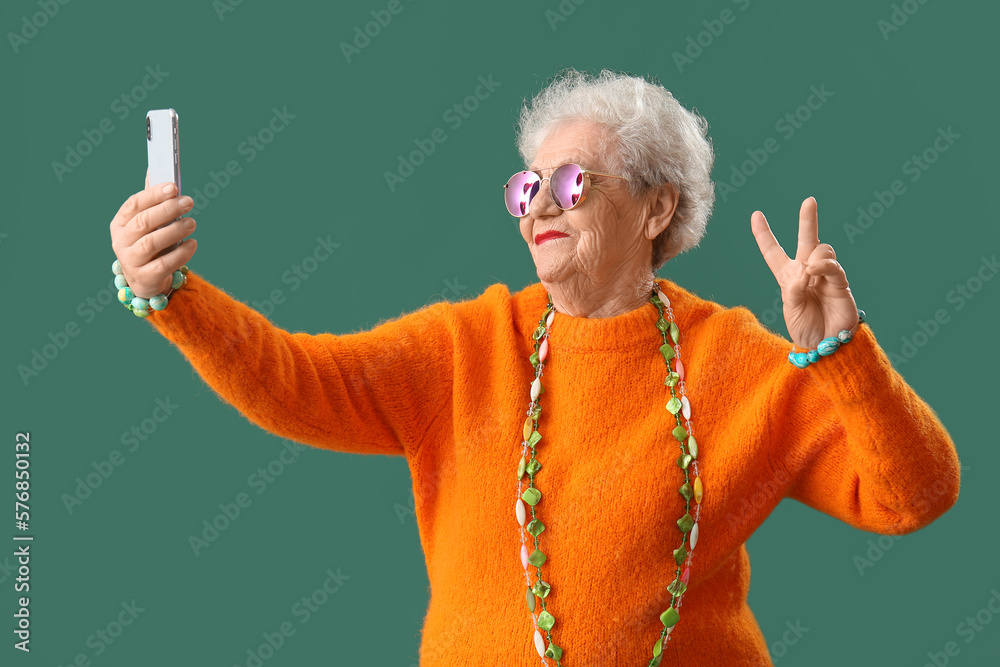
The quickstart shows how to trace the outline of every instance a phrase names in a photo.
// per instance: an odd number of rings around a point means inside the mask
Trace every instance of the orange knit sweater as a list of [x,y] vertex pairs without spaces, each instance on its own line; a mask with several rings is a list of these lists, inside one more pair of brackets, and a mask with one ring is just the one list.
[[[187,287],[148,320],[183,353],[211,387],[251,421],[284,438],[336,451],[405,456],[412,476],[416,513],[431,591],[421,642],[421,667],[556,664],[536,654],[532,616],[527,607],[515,506],[523,424],[529,399],[531,336],[546,305],[546,289],[537,282],[512,295],[501,283],[466,301],[437,303],[362,332],[341,335],[289,333],[192,273]],[[746,307],[724,308],[661,278],[658,283],[675,308],[704,486],[698,544],[692,555],[690,583],[664,656],[663,665],[739,667],[772,665],[765,640],[747,601],[750,571],[745,541],[784,497],[792,498],[864,531],[894,535],[912,532],[932,522],[955,504],[960,486],[959,460],[953,443],[937,416],[892,367],[867,324],[860,327],[851,342],[807,370],[793,367],[786,358],[792,343],[764,328]],[[555,314],[544,375],[536,483],[543,495],[535,510],[546,528],[538,539],[548,558],[541,570],[552,589],[545,603],[556,620],[551,632],[565,667],[646,665],[663,627],[658,617],[670,604],[675,567],[671,551],[680,541],[676,522],[684,513],[673,416],[663,407],[669,396],[654,305],[648,304],[621,316],[592,319]]]

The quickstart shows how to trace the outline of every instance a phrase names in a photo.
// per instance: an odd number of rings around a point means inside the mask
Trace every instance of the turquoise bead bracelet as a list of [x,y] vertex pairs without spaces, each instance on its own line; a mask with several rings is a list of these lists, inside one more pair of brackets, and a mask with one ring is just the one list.
[[[843,329],[835,336],[828,337],[820,341],[816,348],[805,352],[795,352],[793,343],[793,349],[788,356],[789,361],[798,368],[807,368],[810,364],[817,363],[822,357],[831,355],[843,344],[849,343],[853,336],[853,330]],[[855,329],[865,322],[865,311],[858,309],[859,321]]]
[[170,291],[146,299],[134,295],[125,278],[120,262],[116,259],[113,263],[112,270],[115,276],[114,283],[118,290],[118,299],[127,309],[140,318],[148,317],[152,311],[163,311],[167,306],[169,301],[168,297],[175,291],[186,285],[188,269],[186,265],[173,273]]

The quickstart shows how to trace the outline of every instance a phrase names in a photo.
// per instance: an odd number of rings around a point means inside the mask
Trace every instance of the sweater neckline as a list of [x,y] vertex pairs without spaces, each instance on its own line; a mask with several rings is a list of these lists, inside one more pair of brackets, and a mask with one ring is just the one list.
[[[647,300],[642,306],[614,317],[600,318],[575,317],[557,311],[551,329],[552,345],[560,348],[587,351],[634,349],[638,346],[659,346],[662,342],[662,337],[655,325],[658,317],[657,308]],[[525,332],[529,335],[536,328],[548,302],[546,288],[540,282],[528,286],[522,293],[523,297],[521,309]],[[683,299],[683,291],[669,280],[657,277],[655,281],[660,290],[671,300],[672,306],[676,307],[675,318],[679,316],[682,307],[679,302]]]

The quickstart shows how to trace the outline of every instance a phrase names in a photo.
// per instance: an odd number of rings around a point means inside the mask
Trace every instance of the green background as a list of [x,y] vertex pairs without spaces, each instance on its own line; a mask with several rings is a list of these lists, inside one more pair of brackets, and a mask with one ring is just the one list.
[[[955,440],[963,462],[962,495],[954,509],[923,531],[895,539],[862,532],[792,501],[784,501],[748,542],[753,572],[750,602],[778,665],[922,665],[951,640],[961,649],[950,665],[995,665],[1000,655],[1000,618],[966,639],[955,627],[984,607],[1000,581],[996,550],[996,345],[1000,280],[988,281],[960,307],[946,298],[998,251],[996,180],[995,4],[962,2],[891,2],[570,3],[469,3],[402,0],[403,10],[348,62],[340,46],[388,3],[240,2],[70,2],[16,46],[10,41],[40,9],[36,1],[10,0],[1,5],[3,215],[0,240],[4,305],[2,404],[5,471],[0,496],[12,505],[14,433],[30,429],[32,448],[32,653],[14,651],[11,616],[3,625],[2,664],[67,665],[82,653],[96,665],[246,665],[248,650],[288,620],[298,629],[265,665],[366,664],[407,667],[415,665],[428,585],[405,460],[305,450],[258,496],[246,479],[277,457],[284,442],[252,425],[213,394],[172,346],[116,303],[98,312],[85,304],[107,290],[113,257],[107,225],[125,198],[142,187],[146,158],[142,135],[146,109],[174,107],[179,113],[184,192],[192,195],[234,159],[243,168],[199,213],[194,269],[238,298],[260,305],[277,288],[287,297],[270,318],[290,331],[359,331],[435,300],[472,297],[499,281],[516,290],[537,280],[529,253],[501,202],[500,187],[519,165],[512,134],[519,105],[562,67],[619,69],[654,77],[710,121],[719,183],[771,136],[781,147],[734,193],[720,198],[701,247],[668,263],[660,274],[725,306],[745,305],[784,336],[776,286],[750,233],[750,213],[764,211],[784,248],[794,249],[799,202],[811,194],[819,201],[820,239],[833,245],[877,337],[909,384],[936,410]],[[392,192],[383,174],[439,126],[449,138]],[[243,491],[253,503],[196,557],[187,539]],[[82,504],[68,511],[62,498],[117,448],[125,460]],[[322,585],[328,568],[350,577],[305,624],[291,614],[295,602]],[[501,84],[458,129],[446,124],[441,114],[474,92],[481,75]],[[862,235],[844,229],[897,178],[907,188]],[[241,142],[267,125],[275,107],[295,116],[251,162],[238,150]],[[179,407],[132,453],[120,438],[168,398]],[[341,246],[294,290],[281,276],[315,250],[319,236]],[[790,138],[776,129],[777,122],[806,102],[812,85],[834,93]],[[133,599],[144,611],[100,655],[91,637]],[[960,137],[914,182],[903,164],[932,145],[940,127]],[[72,322],[80,330],[38,374],[23,378],[18,370]],[[68,174],[53,168],[107,117],[114,127]],[[904,346],[940,308],[950,319],[906,360]],[[1,608],[14,611],[13,575],[0,569]],[[680,68],[673,57],[701,34],[703,52]],[[725,8],[736,18],[715,37],[706,30]],[[791,646],[781,636],[796,621],[809,630]],[[167,74],[143,90],[147,65]],[[135,110],[114,102],[139,86]],[[860,573],[855,557],[881,556]],[[899,29],[882,34],[896,7]]]

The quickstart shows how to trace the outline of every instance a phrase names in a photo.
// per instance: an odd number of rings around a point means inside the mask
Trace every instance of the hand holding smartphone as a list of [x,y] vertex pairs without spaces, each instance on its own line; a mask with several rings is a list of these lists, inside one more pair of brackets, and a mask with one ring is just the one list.
[[124,201],[109,225],[113,250],[134,296],[149,298],[158,294],[165,294],[170,290],[174,273],[187,263],[197,250],[197,241],[189,237],[196,229],[195,219],[183,215],[192,210],[193,202],[189,196],[180,196],[179,149],[177,115],[173,109],[151,110],[147,115],[147,132],[148,164],[145,187]]
[[[148,168],[148,187],[170,182],[176,185],[177,197],[182,195],[179,156],[179,116],[173,108],[148,111],[146,115],[146,129]],[[161,256],[179,246],[179,242],[174,245],[161,251],[157,256]]]

